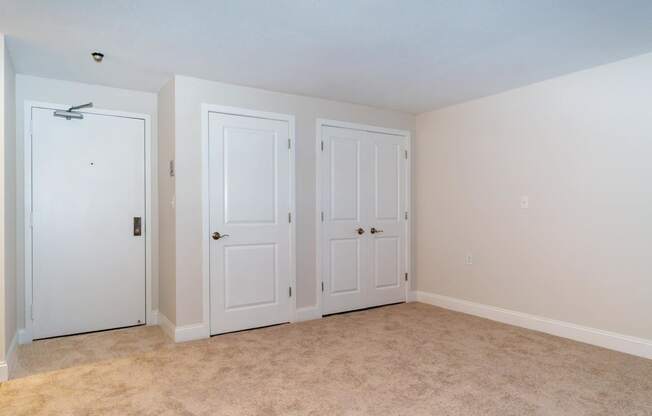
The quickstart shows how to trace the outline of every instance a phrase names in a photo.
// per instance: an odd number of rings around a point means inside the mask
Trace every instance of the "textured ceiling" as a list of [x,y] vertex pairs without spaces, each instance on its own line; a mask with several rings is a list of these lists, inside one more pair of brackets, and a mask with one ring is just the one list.
[[[652,0],[274,0],[188,1],[156,0],[0,0],[0,31],[8,35],[8,46],[18,73],[156,92],[173,73],[268,89],[418,113],[521,86],[564,74],[652,51]],[[88,55],[95,49],[107,54],[104,64],[95,64]]]

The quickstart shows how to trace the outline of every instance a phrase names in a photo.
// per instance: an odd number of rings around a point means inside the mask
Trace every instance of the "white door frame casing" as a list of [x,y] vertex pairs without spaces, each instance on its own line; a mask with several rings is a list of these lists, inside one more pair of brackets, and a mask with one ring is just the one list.
[[290,146],[289,162],[290,166],[289,203],[291,220],[289,224],[290,228],[290,281],[292,289],[291,310],[292,321],[294,321],[296,313],[296,208],[295,185],[295,116],[293,115],[253,110],[228,106],[217,105],[202,103],[201,108],[201,122],[202,168],[202,284],[203,318],[202,331],[206,338],[210,337],[210,290],[210,198],[209,175],[209,113],[215,113],[283,121],[288,123]]
[[408,278],[405,287],[405,300],[409,301],[410,288],[413,275],[411,264],[411,222],[412,218],[411,207],[411,171],[412,143],[410,131],[380,127],[357,123],[340,121],[320,118],[316,122],[316,136],[315,146],[316,168],[316,209],[315,213],[316,233],[316,260],[315,264],[316,288],[316,313],[310,314],[316,317],[321,317],[323,313],[322,270],[322,238],[323,230],[322,213],[323,209],[322,182],[322,127],[335,127],[372,132],[404,137],[406,141],[406,147],[408,154],[406,161],[406,172],[405,176],[406,184],[405,209],[407,213],[406,226],[405,262]]
[[[20,332],[20,344],[30,343],[33,339],[33,326],[32,311],[33,307],[32,242],[32,173],[33,169],[32,162],[32,108],[42,108],[56,110],[67,110],[71,105],[57,104],[31,101],[25,101],[24,108],[24,227],[24,250],[25,326]],[[83,113],[138,119],[143,120],[145,125],[145,255],[145,282],[146,286],[145,317],[147,325],[156,324],[156,314],[152,307],[152,243],[151,238],[153,229],[152,212],[152,172],[151,141],[151,116],[144,114],[91,108],[82,110]]]

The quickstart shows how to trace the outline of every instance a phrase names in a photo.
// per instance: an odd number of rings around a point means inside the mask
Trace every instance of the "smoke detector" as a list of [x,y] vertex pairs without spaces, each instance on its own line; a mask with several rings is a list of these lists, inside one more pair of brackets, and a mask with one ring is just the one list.
[[98,63],[100,63],[102,62],[104,58],[104,54],[96,51],[91,54],[91,55],[94,61]]

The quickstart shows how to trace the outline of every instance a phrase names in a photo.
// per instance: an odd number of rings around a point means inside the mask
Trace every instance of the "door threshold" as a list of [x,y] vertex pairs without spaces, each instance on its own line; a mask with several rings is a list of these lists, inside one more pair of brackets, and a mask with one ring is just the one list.
[[333,313],[322,315],[322,317],[327,317],[346,314],[363,311],[381,308],[391,306],[407,303],[404,301],[401,302],[397,302],[388,304],[379,305],[363,308],[345,311]]
[[289,324],[291,322],[283,322],[281,323],[268,325],[264,326],[245,329],[232,331],[217,334],[213,334],[209,336],[211,337],[216,337],[224,335],[233,334],[252,331],[262,329],[268,328],[285,325]]
[[146,324],[142,323],[144,324],[139,324],[127,326],[113,328],[91,331],[83,332],[71,334],[55,336],[40,338],[36,338],[32,341],[37,341],[54,339],[70,337],[81,335],[85,335],[89,334],[120,330],[125,329],[146,326]]

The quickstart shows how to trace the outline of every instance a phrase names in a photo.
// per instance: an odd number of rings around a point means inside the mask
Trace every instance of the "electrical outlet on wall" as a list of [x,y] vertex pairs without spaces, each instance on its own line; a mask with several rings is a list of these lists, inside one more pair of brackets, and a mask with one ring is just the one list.
[[465,255],[465,264],[468,265],[472,265],[473,263],[473,255],[469,253]]
[[520,207],[523,209],[528,209],[529,207],[529,197],[527,196],[521,196],[520,199]]

